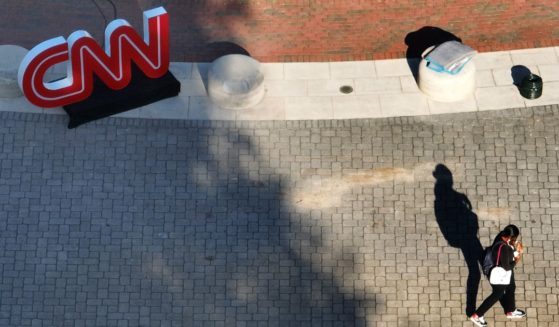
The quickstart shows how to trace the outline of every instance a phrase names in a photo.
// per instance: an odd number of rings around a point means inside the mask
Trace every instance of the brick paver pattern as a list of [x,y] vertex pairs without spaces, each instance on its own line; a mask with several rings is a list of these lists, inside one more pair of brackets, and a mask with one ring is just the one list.
[[451,5],[444,2],[390,1],[348,1],[344,0],[312,1],[290,0],[230,0],[224,1],[176,0],[2,0],[2,12],[0,18],[0,44],[16,44],[29,49],[43,41],[59,36],[67,37],[76,30],[86,30],[102,45],[105,28],[114,18],[126,19],[140,34],[143,29],[143,11],[162,6],[169,12],[171,55],[172,61],[210,62],[225,54],[246,52],[261,62],[301,62],[362,60],[418,57],[428,47],[457,37],[478,51],[483,52],[529,48],[559,46],[558,2],[547,0],[514,1],[493,0],[489,3],[483,0],[454,1]]
[[[69,130],[65,127],[67,117],[0,112],[0,326],[150,326],[471,326],[465,315],[468,268],[461,249],[450,245],[445,238],[461,238],[460,216],[450,229],[436,219],[433,169],[443,163],[453,175],[453,190],[464,195],[473,205],[467,216],[479,224],[479,239],[484,246],[507,223],[519,225],[527,253],[516,271],[518,307],[526,310],[529,317],[507,326],[559,326],[557,275],[559,256],[559,106],[529,109],[410,118],[344,121],[218,122],[199,121],[166,121],[110,118]],[[485,316],[495,326],[506,326],[498,305]],[[489,294],[489,283],[482,278],[476,304]]]

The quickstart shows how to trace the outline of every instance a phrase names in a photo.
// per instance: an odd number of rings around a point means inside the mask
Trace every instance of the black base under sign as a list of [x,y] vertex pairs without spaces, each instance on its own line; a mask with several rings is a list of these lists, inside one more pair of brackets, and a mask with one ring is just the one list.
[[130,84],[126,87],[120,90],[113,90],[109,88],[98,78],[94,76],[94,87],[93,92],[90,97],[83,101],[74,104],[62,106],[71,119],[67,127],[71,129],[86,123],[130,110],[156,102],[166,98],[177,96],[180,91],[180,82],[173,76],[171,72],[167,72],[164,76],[154,79],[148,77],[133,64],[132,67],[132,78]]

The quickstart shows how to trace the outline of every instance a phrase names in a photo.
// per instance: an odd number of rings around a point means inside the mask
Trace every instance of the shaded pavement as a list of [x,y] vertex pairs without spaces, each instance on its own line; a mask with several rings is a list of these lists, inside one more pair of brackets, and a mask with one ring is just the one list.
[[[64,116],[0,112],[0,326],[13,326],[464,326],[467,286],[472,271],[464,252],[448,243],[454,232],[438,224],[434,171],[439,163],[445,165],[453,176],[452,191],[466,195],[477,218],[479,241],[486,246],[501,227],[512,222],[522,229],[526,255],[516,272],[518,306],[527,309],[529,319],[516,322],[515,326],[554,326],[558,325],[556,276],[559,180],[559,106],[526,109],[407,118],[323,121],[231,122],[152,120],[109,118],[68,131]],[[483,277],[477,296],[477,303],[491,290]],[[489,321],[505,322],[497,309],[486,314]]]

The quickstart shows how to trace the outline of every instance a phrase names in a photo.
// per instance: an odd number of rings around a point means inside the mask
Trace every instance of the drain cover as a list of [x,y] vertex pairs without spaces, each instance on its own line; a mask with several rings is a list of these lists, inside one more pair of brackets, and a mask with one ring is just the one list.
[[348,94],[353,92],[353,87],[348,85],[344,85],[339,88],[339,91],[344,94]]

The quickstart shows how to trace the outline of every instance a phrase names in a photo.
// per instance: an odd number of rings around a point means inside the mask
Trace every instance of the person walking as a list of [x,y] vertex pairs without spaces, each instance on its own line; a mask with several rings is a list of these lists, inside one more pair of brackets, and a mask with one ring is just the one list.
[[521,318],[526,316],[525,312],[516,308],[515,297],[515,288],[516,288],[513,269],[521,259],[523,251],[523,244],[517,240],[520,234],[519,228],[514,225],[508,225],[498,234],[494,241],[491,249],[493,258],[495,258],[495,267],[491,270],[490,277],[490,283],[492,288],[492,292],[475,311],[470,317],[470,320],[479,327],[484,327],[488,325],[483,316],[498,300],[505,311],[506,317],[510,319]]

